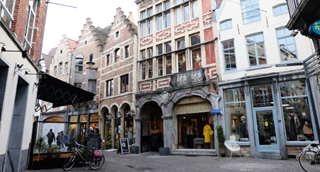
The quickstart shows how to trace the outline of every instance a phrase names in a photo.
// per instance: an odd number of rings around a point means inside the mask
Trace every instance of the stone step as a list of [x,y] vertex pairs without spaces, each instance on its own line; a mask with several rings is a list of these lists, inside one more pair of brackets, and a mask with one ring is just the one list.
[[200,155],[198,156],[204,155],[209,156],[207,155],[212,156],[216,156],[216,154],[215,150],[199,150],[189,149],[185,149],[183,150],[173,150],[171,154],[174,155]]

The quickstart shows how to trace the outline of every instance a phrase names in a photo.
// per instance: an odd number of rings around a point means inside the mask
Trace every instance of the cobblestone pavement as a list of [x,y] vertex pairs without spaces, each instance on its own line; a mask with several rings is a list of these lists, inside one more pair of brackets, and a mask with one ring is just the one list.
[[[152,171],[159,172],[206,172],[234,172],[236,171],[247,172],[297,172],[302,171],[297,160],[270,160],[264,159],[244,158],[234,157],[231,159],[228,157],[225,158],[209,156],[185,156],[179,155],[163,156],[159,156],[158,153],[130,154],[123,154],[125,155],[116,154],[116,152],[104,152],[106,159],[104,166],[100,169],[94,171],[115,172],[148,172]],[[78,167],[70,170],[71,171],[83,172],[86,171],[86,167]],[[64,171],[61,169],[55,169],[51,170],[45,170],[33,171],[38,172],[44,171],[49,172],[57,172]],[[93,171],[89,167],[87,171]],[[31,170],[27,172],[33,172]]]

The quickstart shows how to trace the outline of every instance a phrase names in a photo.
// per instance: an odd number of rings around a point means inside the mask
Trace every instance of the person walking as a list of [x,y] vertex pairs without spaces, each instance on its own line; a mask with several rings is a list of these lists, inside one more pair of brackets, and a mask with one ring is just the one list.
[[55,136],[53,132],[52,133],[52,129],[50,129],[50,130],[47,135],[46,135],[48,139],[48,144],[50,148],[53,141],[54,143],[55,141]]
[[57,144],[60,148],[61,143],[61,139],[60,134],[58,131],[56,139],[57,143]]
[[65,132],[61,131],[60,138],[60,140],[62,148],[66,147],[65,146],[65,135],[63,133]]
[[93,130],[93,127],[90,127],[89,130],[87,137],[95,137],[95,134]]
[[100,139],[101,135],[99,132],[99,129],[94,129],[95,137],[99,137]]
[[68,147],[67,150],[71,150],[69,149],[70,147],[70,136],[69,138],[68,134],[67,132],[64,136],[65,146]]

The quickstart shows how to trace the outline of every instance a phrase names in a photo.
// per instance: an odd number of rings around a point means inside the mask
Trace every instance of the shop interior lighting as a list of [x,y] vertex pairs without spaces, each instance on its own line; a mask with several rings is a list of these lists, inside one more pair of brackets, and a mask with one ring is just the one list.
[[294,107],[286,107],[286,109],[294,109]]
[[289,106],[289,104],[283,104],[282,106],[287,107],[285,106]]

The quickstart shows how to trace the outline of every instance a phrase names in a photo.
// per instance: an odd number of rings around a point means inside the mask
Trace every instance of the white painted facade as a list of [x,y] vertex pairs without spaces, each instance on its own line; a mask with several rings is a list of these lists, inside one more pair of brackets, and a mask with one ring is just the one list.
[[[283,63],[287,63],[287,61],[281,62],[278,42],[276,33],[276,29],[285,27],[289,19],[289,13],[284,14],[277,16],[274,15],[273,7],[275,7],[281,4],[286,4],[286,0],[259,0],[259,4],[261,17],[260,21],[247,24],[243,24],[241,4],[241,1],[229,0],[224,0],[219,8],[216,12],[217,20],[217,28],[219,35],[219,39],[218,43],[219,49],[219,54],[221,69],[221,77],[222,81],[233,80],[252,75],[262,74],[266,74],[274,72],[281,72],[302,69],[302,66],[292,67],[276,67],[275,64]],[[246,43],[246,36],[252,35],[259,33],[263,33],[267,65],[250,67]],[[297,51],[297,60],[294,62],[301,61],[306,58],[314,52],[311,40],[299,34],[294,37]],[[236,61],[237,70],[225,71],[224,57],[222,43],[230,40],[234,40]],[[228,19],[232,19],[232,28],[230,29],[221,31],[220,23]]]

